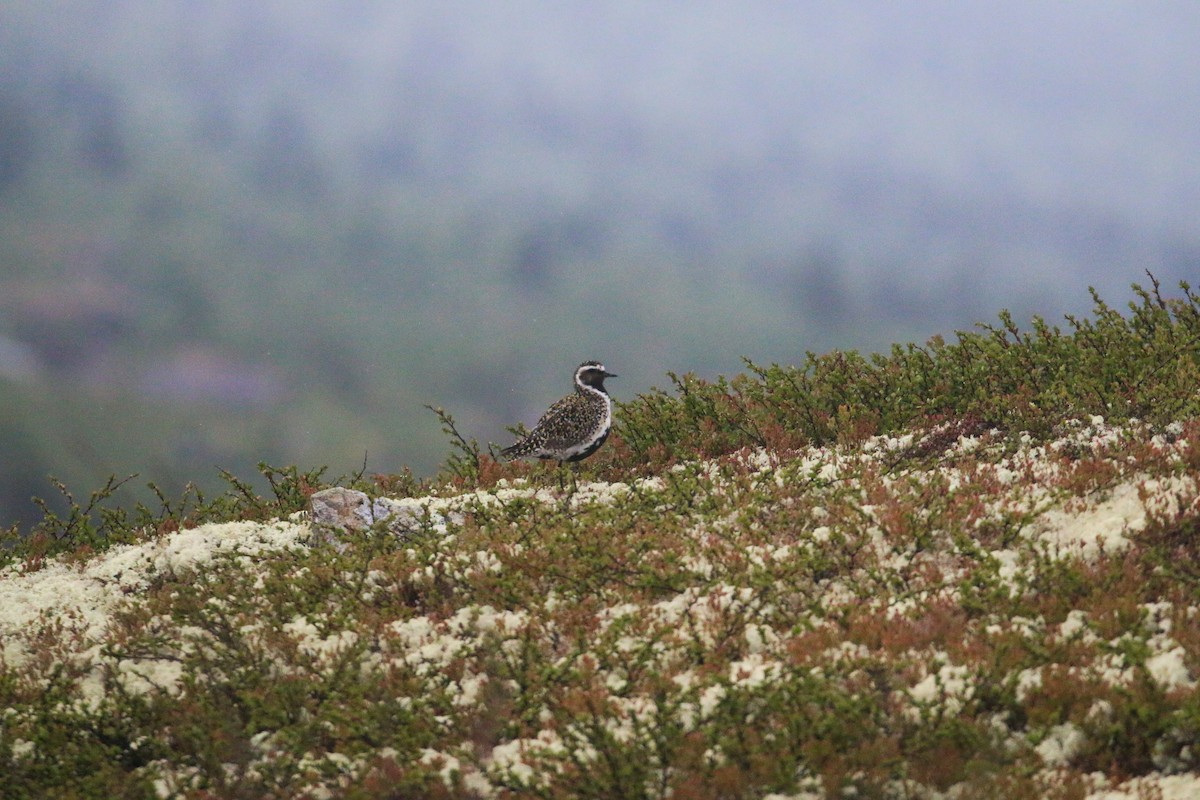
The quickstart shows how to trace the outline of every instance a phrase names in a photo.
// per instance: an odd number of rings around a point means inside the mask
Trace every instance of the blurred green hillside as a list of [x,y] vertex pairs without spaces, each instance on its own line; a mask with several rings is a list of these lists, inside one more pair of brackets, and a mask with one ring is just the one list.
[[[617,397],[643,392],[667,369],[712,374],[737,370],[740,356],[796,363],[806,350],[876,346],[968,326],[1003,302],[1021,315],[1067,311],[1057,297],[1079,298],[1079,277],[1054,268],[1066,242],[1107,230],[1114,260],[1128,254],[1127,232],[1103,209],[1042,223],[1040,243],[995,223],[1027,214],[1019,198],[945,191],[868,157],[872,145],[784,124],[776,134],[735,113],[743,91],[733,76],[705,73],[738,17],[645,10],[624,49],[594,44],[628,23],[631,6],[581,19],[522,11],[527,27],[485,2],[453,7],[382,3],[81,2],[0,5],[0,524],[31,517],[30,495],[52,495],[47,473],[83,493],[115,472],[177,492],[188,481],[219,483],[217,467],[251,475],[257,462],[329,465],[332,472],[430,470],[443,456],[441,433],[425,402],[447,407],[469,435],[498,442],[567,389],[571,368],[584,358],[600,358],[622,376]],[[753,16],[753,74],[775,73],[773,59],[792,53],[790,34],[761,9]],[[838,84],[797,97],[791,84],[763,82],[762,109],[821,108]],[[979,252],[946,246],[947,229],[992,230]],[[1183,234],[1162,276],[1169,281],[1194,255]],[[615,64],[636,71],[648,101],[628,98]],[[1035,268],[1015,282],[992,268],[1027,258]],[[655,29],[673,30],[672,47],[649,47]]]

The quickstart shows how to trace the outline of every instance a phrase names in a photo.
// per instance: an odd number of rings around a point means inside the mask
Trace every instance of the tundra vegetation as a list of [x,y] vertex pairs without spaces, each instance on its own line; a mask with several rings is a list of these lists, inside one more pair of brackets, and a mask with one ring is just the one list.
[[[714,381],[671,375],[671,387],[621,404],[614,436],[566,489],[545,464],[502,464],[439,410],[453,448],[438,476],[356,474],[329,481],[322,470],[264,467],[266,494],[229,474],[224,494],[160,497],[158,505],[111,506],[111,484],[69,507],[28,530],[8,530],[0,570],[0,796],[7,798],[473,798],[985,798],[1186,797],[1200,791],[1200,558],[1200,300],[1185,283],[1169,298],[1152,278],[1122,313],[1095,297],[1091,315],[1022,330],[1004,313],[996,324],[876,355],[810,352],[798,366],[746,364],[746,374]],[[332,484],[402,500],[411,513],[401,532],[387,519],[366,530],[313,531],[306,498]]]

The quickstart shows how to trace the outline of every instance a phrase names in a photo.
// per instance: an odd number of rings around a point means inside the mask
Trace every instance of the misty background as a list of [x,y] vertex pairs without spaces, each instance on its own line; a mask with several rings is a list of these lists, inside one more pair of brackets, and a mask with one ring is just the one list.
[[666,383],[665,371],[736,374],[742,361],[799,363],[806,350],[876,349],[969,328],[1008,307],[1020,320],[1088,311],[1088,285],[1119,306],[1149,269],[1169,288],[1200,273],[1200,5],[1190,2],[608,3],[271,0],[0,1],[0,525],[34,519],[30,496],[52,497],[51,473],[84,497],[114,473],[178,493],[188,481],[220,489],[219,467],[250,478],[258,461],[348,472],[432,471],[450,449],[426,403],[447,407],[468,437],[508,444],[507,424],[528,423],[565,391],[578,362],[596,357],[621,376],[609,385],[618,400]]

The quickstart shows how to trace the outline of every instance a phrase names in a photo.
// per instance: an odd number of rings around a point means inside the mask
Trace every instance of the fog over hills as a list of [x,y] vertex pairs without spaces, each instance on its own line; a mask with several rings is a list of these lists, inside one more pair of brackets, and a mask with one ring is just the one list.
[[1200,273],[1200,76],[1194,51],[1200,11],[1193,3],[1050,5],[1036,3],[778,4],[559,3],[75,2],[0,5],[0,386],[11,409],[0,436],[21,464],[0,476],[23,487],[3,499],[3,521],[48,471],[85,483],[112,472],[139,472],[174,485],[266,459],[354,467],[369,452],[369,469],[432,468],[443,447],[422,403],[446,405],[480,440],[505,440],[504,426],[530,418],[563,390],[573,364],[597,356],[622,375],[618,396],[646,390],[668,371],[737,372],[740,357],[795,363],[806,349],[872,348],[969,327],[1007,306],[1021,319],[1087,310],[1089,284],[1115,302],[1149,269],[1167,286]]

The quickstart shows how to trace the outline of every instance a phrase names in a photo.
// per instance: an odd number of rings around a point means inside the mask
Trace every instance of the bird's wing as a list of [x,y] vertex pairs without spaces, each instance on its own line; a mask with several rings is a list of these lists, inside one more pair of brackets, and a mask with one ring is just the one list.
[[553,404],[540,418],[534,429],[540,432],[543,444],[547,447],[553,449],[569,446],[574,438],[574,426],[571,420],[573,407],[579,400],[573,395],[568,395]]
[[558,419],[564,416],[572,404],[574,397],[569,395],[560,399],[550,406],[537,422],[534,429],[550,427],[555,425]]

